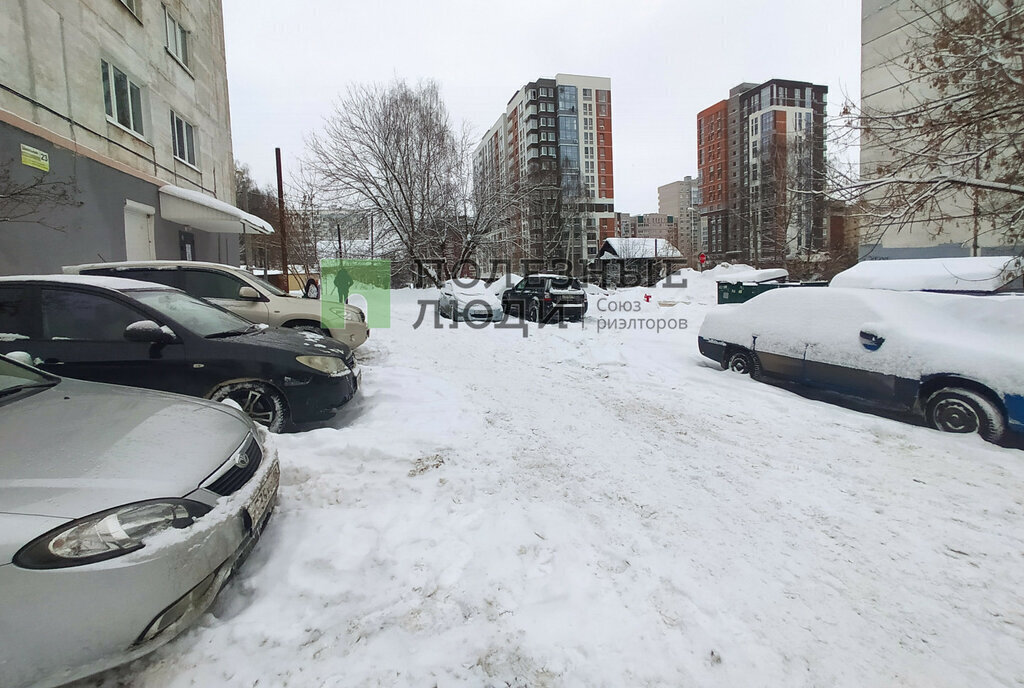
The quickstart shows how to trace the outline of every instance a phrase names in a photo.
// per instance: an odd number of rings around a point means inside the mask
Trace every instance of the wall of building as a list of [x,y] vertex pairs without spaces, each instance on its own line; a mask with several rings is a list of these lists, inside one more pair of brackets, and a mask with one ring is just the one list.
[[38,207],[39,213],[21,221],[4,223],[0,235],[0,274],[47,274],[60,272],[62,266],[87,262],[125,260],[125,205],[128,200],[154,209],[154,246],[157,258],[176,259],[181,256],[180,243],[181,232],[190,232],[194,242],[194,259],[233,264],[238,263],[238,235],[194,231],[160,217],[158,185],[58,145],[6,123],[0,121],[0,165],[8,168],[14,185],[27,185],[42,177],[38,170],[21,164],[21,145],[27,145],[47,153],[51,170],[43,180],[67,184],[72,203],[59,203],[54,200],[43,200]]
[[[138,16],[117,0],[12,0],[5,4],[0,39],[0,82],[7,88],[0,91],[1,108],[140,171],[177,185],[198,189],[234,204],[234,181],[221,0],[136,0]],[[118,67],[142,87],[143,136],[132,133],[106,116],[100,67],[102,59]],[[172,110],[194,125],[198,140],[196,168],[173,157],[170,114]],[[189,61],[187,69],[166,48],[164,6],[189,32]]]
[[[232,150],[221,0],[79,0],[11,0],[3,5],[0,27],[0,166],[15,179],[40,173],[21,164],[20,146],[24,143],[49,154],[52,168],[46,180],[64,179],[72,183],[76,204],[45,209],[39,222],[6,223],[0,242],[0,271],[53,272],[68,263],[125,258],[124,205],[127,199],[154,208],[154,241],[158,259],[180,257],[179,233],[187,229],[160,218],[158,188],[166,183],[197,190],[234,205],[234,164]],[[102,62],[117,68],[139,87],[136,131],[122,125],[106,111]],[[191,232],[196,258],[237,264],[238,236]],[[174,156],[172,112],[193,127],[194,164]],[[186,31],[184,59],[179,59],[168,48],[167,14]]]
[[[895,112],[910,104],[935,96],[931,87],[908,72],[904,63],[917,35],[930,22],[915,0],[862,0],[861,107],[868,112]],[[965,193],[946,201],[940,209],[944,219],[937,221],[921,215],[898,228],[865,221],[861,227],[862,255],[877,258],[909,258],[963,256],[971,255],[975,226],[972,197]],[[904,137],[899,141],[900,151],[894,151],[864,131],[860,140],[861,178],[869,179],[876,175],[878,166],[902,159],[913,142]],[[1020,247],[1006,246],[1000,234],[985,233],[983,225],[978,239],[980,255],[1007,255],[1019,252]],[[960,0],[943,0],[943,5],[954,5]]]

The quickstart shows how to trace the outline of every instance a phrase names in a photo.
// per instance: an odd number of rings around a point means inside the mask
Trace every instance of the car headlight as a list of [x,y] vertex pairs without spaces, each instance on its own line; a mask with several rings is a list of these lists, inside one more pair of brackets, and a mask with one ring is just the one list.
[[348,374],[350,370],[343,359],[335,356],[297,356],[295,360],[301,364],[323,373],[330,375],[341,375]]
[[64,524],[32,541],[15,554],[13,561],[17,566],[32,569],[51,569],[84,565],[117,557],[142,548],[144,539],[168,528],[186,528],[211,509],[202,503],[181,499],[158,499],[124,505]]

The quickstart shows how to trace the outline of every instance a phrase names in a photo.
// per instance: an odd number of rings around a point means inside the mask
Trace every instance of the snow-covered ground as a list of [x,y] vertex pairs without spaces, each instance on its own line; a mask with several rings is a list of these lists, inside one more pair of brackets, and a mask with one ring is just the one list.
[[697,354],[696,332],[715,295],[714,278],[691,275],[689,289],[619,290],[603,305],[641,302],[643,317],[687,320],[687,330],[598,330],[599,317],[634,318],[637,312],[601,312],[595,291],[585,325],[537,330],[449,328],[412,327],[423,291],[394,292],[391,330],[375,330],[358,354],[364,369],[364,390],[329,426],[279,437],[282,480],[278,510],[253,556],[198,625],[151,656],[87,683],[113,686],[987,686],[1024,683],[1024,453],[808,399],[716,368]]

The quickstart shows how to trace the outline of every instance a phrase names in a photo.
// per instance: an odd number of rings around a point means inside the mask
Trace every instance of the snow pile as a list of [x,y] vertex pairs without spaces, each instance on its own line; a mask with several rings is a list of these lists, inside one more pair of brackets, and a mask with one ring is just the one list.
[[494,294],[500,298],[505,291],[513,287],[521,281],[524,278],[514,273],[508,273],[494,281],[489,287],[489,290]]
[[784,269],[752,269],[750,270],[731,270],[723,274],[719,275],[715,278],[717,282],[736,283],[757,283],[773,281],[785,281],[788,277],[788,271]]
[[829,285],[834,287],[903,290],[960,291],[973,292],[993,292],[1014,279],[1019,279],[1024,271],[1020,258],[1000,256],[864,261],[836,275]]

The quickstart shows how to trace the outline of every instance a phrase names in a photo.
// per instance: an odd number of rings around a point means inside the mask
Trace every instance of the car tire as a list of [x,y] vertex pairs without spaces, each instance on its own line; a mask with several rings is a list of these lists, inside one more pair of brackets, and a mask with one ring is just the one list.
[[247,381],[224,385],[210,394],[210,399],[214,401],[222,401],[230,399],[239,405],[242,409],[253,421],[266,427],[270,432],[277,433],[283,432],[288,423],[288,415],[287,406],[282,395],[276,390],[267,384],[257,381]]
[[941,389],[930,396],[925,405],[925,413],[928,424],[939,431],[958,433],[977,433],[986,441],[997,442],[1002,439],[1006,431],[1005,417],[997,404],[983,394],[963,388],[950,387]]
[[533,322],[540,322],[540,308],[538,302],[534,301],[530,305],[528,310],[526,320]]
[[756,354],[748,350],[742,349],[731,353],[726,362],[726,368],[737,373],[750,375],[753,379],[757,379],[760,375],[760,364]]

